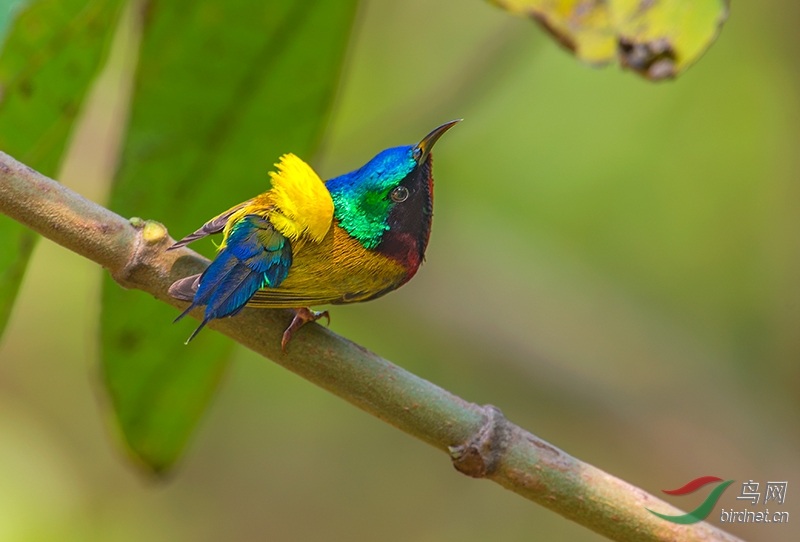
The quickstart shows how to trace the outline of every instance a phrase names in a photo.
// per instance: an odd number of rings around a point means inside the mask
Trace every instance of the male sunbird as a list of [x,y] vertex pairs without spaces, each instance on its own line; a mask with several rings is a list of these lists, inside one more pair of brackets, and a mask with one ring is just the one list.
[[461,119],[442,124],[416,144],[390,148],[381,152],[359,169],[323,182],[311,167],[293,154],[283,155],[271,176],[271,189],[224,212],[169,248],[176,249],[211,234],[224,233],[217,257],[203,273],[179,280],[170,287],[170,295],[192,303],[175,321],[179,320],[196,307],[205,306],[204,318],[187,343],[212,319],[234,316],[245,307],[295,309],[296,315],[283,335],[281,344],[284,351],[294,332],[307,323],[330,315],[310,310],[310,306],[359,302],[372,300],[400,287],[413,277],[423,260],[431,229],[433,201],[432,146]]

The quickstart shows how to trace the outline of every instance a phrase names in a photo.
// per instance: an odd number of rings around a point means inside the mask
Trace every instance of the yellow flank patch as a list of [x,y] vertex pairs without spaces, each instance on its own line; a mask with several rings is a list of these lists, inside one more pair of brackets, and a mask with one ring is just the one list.
[[322,241],[330,229],[333,217],[334,205],[330,194],[323,182],[313,169],[296,155],[290,153],[282,156],[280,162],[275,164],[279,172],[271,172],[272,189],[268,192],[274,206],[269,215],[269,219],[275,228],[288,238],[295,241],[305,234],[316,242]]

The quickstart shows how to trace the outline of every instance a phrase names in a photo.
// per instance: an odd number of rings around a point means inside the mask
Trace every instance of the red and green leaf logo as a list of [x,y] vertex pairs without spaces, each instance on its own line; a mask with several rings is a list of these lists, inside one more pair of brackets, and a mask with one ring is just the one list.
[[672,490],[661,490],[665,493],[672,495],[682,496],[693,492],[710,483],[723,482],[723,483],[714,488],[705,500],[698,508],[691,512],[686,514],[674,516],[662,514],[649,509],[648,511],[661,518],[668,521],[679,524],[692,524],[703,520],[708,516],[719,498],[723,492],[734,480],[724,481],[720,478],[712,476],[704,476],[695,479],[689,482],[680,488]]

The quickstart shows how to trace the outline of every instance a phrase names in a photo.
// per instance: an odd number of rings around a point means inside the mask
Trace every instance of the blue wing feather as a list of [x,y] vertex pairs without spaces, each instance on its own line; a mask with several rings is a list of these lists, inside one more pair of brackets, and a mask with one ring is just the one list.
[[225,246],[201,276],[196,294],[190,307],[179,316],[176,321],[183,317],[195,307],[206,305],[204,320],[188,340],[193,338],[207,322],[213,319],[231,316],[239,312],[259,289],[266,287],[276,288],[285,280],[292,262],[292,251],[290,241],[277,231],[267,219],[257,215],[246,215],[232,227]]

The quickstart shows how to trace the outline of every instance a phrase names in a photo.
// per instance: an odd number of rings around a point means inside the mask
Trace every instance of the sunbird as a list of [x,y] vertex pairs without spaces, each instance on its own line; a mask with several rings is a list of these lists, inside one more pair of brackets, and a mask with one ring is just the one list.
[[196,307],[205,306],[204,319],[186,342],[190,342],[210,320],[234,316],[245,307],[295,309],[295,316],[282,337],[281,345],[284,352],[293,334],[306,323],[325,317],[330,321],[328,311],[311,311],[311,306],[363,302],[378,298],[408,282],[416,273],[423,260],[431,231],[433,203],[432,148],[442,135],[462,119],[458,119],[437,127],[416,144],[390,148],[382,151],[360,168],[324,182],[309,165],[293,154],[284,154],[270,175],[272,182],[269,190],[218,215],[168,249],[173,250],[212,234],[222,233],[223,237],[216,257],[203,273],[179,280],[170,287],[170,295],[192,303],[174,322],[180,320]]

